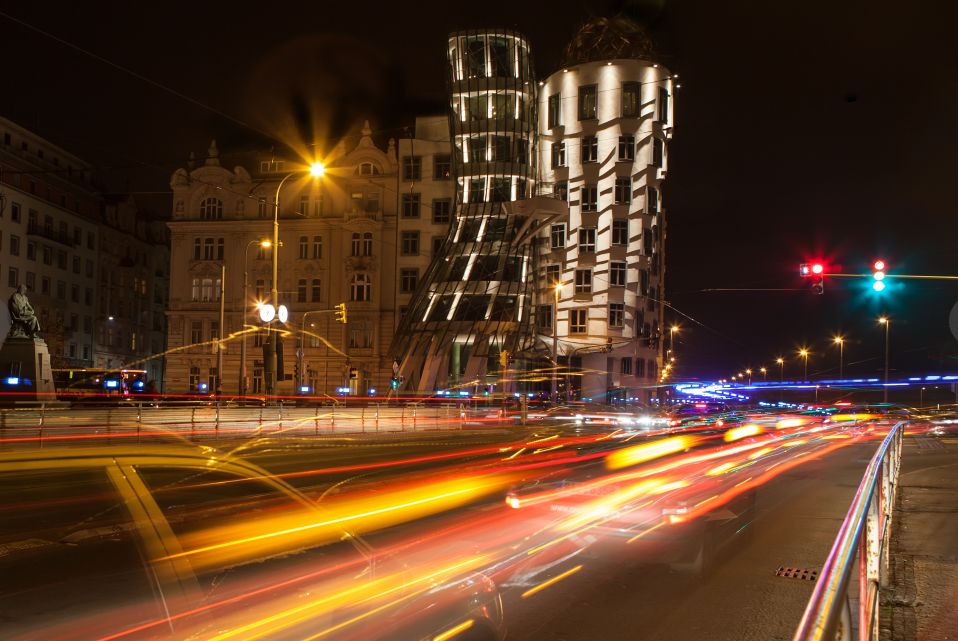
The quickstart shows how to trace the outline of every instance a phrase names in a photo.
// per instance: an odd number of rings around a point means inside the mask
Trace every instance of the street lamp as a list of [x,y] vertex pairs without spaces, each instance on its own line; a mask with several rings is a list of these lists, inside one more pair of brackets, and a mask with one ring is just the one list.
[[272,242],[268,239],[262,239],[249,241],[244,251],[244,273],[242,307],[242,325],[243,331],[241,336],[242,340],[241,345],[241,361],[239,391],[240,397],[244,397],[247,392],[247,342],[246,329],[248,297],[248,251],[251,246],[256,245],[262,248],[267,249],[272,246]]
[[883,316],[878,319],[879,324],[884,325],[885,331],[885,352],[884,375],[883,398],[884,403],[888,403],[888,389],[889,367],[889,337],[891,321],[887,316]]
[[843,336],[838,335],[833,338],[834,343],[839,346],[839,379],[843,378],[843,348],[845,340]]
[[776,363],[780,366],[780,383],[784,383],[784,360],[781,356],[776,359]]
[[759,371],[762,373],[763,377],[763,382],[767,381],[767,370],[765,367],[761,367]]
[[808,367],[808,359],[810,352],[805,348],[801,348],[798,353],[804,360],[804,370],[803,381],[808,381],[808,375],[807,371]]
[[551,383],[551,399],[553,404],[558,404],[558,320],[558,314],[562,282],[556,282],[554,286],[554,304],[552,324],[552,351],[553,369]]
[[[279,305],[278,294],[278,263],[279,229],[280,196],[282,187],[290,178],[307,174],[314,178],[322,177],[325,173],[325,165],[320,162],[314,162],[305,170],[298,170],[285,175],[277,186],[274,199],[273,238],[272,236],[272,264],[271,303],[277,310]],[[270,352],[271,367],[270,368],[268,392],[271,396],[275,392],[275,388],[278,377],[277,367],[278,361],[275,344]]]
[[752,371],[749,367],[749,369],[746,369],[745,372],[747,374],[748,378],[748,384],[750,387],[751,383],[751,379]]

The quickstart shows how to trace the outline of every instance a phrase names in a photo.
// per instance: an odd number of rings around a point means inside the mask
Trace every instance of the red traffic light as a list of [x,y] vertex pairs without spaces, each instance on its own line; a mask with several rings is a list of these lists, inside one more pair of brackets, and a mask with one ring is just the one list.
[[873,264],[873,267],[875,271],[885,271],[886,266],[884,261],[879,259],[880,260],[875,260]]
[[814,274],[822,274],[824,271],[824,266],[820,263],[813,263],[811,266],[811,272]]

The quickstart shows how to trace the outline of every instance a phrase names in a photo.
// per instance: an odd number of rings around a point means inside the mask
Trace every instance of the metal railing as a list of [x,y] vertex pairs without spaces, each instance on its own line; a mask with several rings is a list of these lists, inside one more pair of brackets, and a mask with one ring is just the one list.
[[[818,581],[792,641],[858,640],[879,639],[879,591],[889,583],[889,547],[893,506],[898,484],[904,422],[900,422],[892,427],[871,460],[820,574]],[[857,568],[857,599],[853,599],[854,593],[849,588]],[[857,621],[853,621],[852,610],[857,607]]]

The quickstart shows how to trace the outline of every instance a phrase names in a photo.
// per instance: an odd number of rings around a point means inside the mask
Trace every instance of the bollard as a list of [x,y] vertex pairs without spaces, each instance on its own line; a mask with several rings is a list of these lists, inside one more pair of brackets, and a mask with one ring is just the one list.
[[319,404],[314,407],[314,435],[318,437],[319,415]]
[[138,445],[140,442],[141,422],[142,404],[138,402],[137,406],[137,410],[136,441]]
[[417,407],[415,404],[413,407],[413,431],[417,431]]
[[375,417],[375,425],[376,431],[378,434],[379,430],[379,416],[380,404],[376,404]]
[[195,438],[195,414],[196,408],[194,407],[192,408],[191,409],[191,437]]
[[38,435],[40,448],[44,447],[43,446],[43,438],[44,416],[44,405],[45,404],[41,403],[41,411],[40,415]]
[[335,411],[336,405],[334,402],[331,407],[330,428],[332,432],[334,430],[335,422]]

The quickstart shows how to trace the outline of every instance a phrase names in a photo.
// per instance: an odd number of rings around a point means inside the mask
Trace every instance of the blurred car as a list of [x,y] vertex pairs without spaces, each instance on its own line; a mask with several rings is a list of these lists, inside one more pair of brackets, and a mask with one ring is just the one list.
[[911,424],[914,426],[922,425],[926,427],[928,434],[939,437],[952,436],[958,436],[958,412],[951,412],[930,416],[921,421]]
[[203,639],[303,639],[426,639],[458,630],[470,633],[457,638],[496,640],[503,637],[501,601],[494,583],[474,568],[463,565],[419,571],[369,547],[363,540],[343,529],[302,494],[257,466],[211,449],[143,446],[23,451],[0,453],[0,612],[4,639]]

